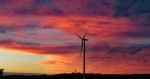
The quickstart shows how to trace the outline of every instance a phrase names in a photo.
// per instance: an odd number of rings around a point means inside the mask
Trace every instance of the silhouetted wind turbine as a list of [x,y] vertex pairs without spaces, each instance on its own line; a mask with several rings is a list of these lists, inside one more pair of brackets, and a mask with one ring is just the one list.
[[82,41],[81,47],[81,51],[80,56],[83,51],[83,79],[85,79],[85,75],[86,65],[86,59],[85,61],[86,55],[86,41],[88,41],[87,37],[86,39],[87,31],[83,37],[82,37],[77,34],[76,34]]

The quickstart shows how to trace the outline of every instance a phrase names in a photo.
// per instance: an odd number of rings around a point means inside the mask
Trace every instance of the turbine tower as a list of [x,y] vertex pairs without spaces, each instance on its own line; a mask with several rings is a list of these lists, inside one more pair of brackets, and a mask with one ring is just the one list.
[[87,37],[86,39],[87,31],[83,37],[82,37],[77,34],[76,34],[82,41],[81,47],[81,51],[80,56],[83,52],[83,79],[85,79],[86,66],[86,41],[88,41]]

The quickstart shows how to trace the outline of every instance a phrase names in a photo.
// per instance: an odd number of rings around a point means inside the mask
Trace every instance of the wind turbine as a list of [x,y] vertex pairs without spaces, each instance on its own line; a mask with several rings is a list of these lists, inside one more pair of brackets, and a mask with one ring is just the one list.
[[87,37],[86,39],[87,31],[83,37],[82,37],[77,34],[76,34],[82,41],[81,47],[81,51],[80,56],[83,52],[83,79],[85,79],[85,75],[86,67],[86,41],[88,41]]

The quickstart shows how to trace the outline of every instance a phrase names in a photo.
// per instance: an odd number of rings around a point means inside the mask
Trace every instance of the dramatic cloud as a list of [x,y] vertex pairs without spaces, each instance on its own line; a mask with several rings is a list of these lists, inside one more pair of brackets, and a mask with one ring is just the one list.
[[120,0],[116,0],[116,1],[113,5],[113,9],[116,16],[132,16],[130,17],[135,16],[141,16],[146,14],[150,14],[149,8],[150,8],[149,4],[150,2],[150,1],[146,0],[128,0],[124,1]]
[[124,1],[120,0],[116,0],[112,7],[113,9],[113,11],[114,15],[118,17],[118,16],[129,17],[133,19],[131,20],[135,20],[137,24],[135,25],[140,26],[142,27],[143,25],[143,27],[148,26],[150,25],[149,20],[150,22],[150,13],[149,8],[150,10],[150,4],[149,6],[150,2],[150,1],[146,0],[128,0]]
[[[110,8],[112,1],[113,0],[104,1],[106,0],[83,0],[85,1],[79,0],[71,0],[73,1],[67,0],[43,0],[45,1],[41,0],[24,0],[20,1],[16,0],[16,2],[9,0],[5,0],[7,1],[2,0],[1,3],[2,4],[0,9],[5,11],[0,11],[0,13],[5,14],[5,13],[10,14],[28,15],[28,14],[35,15],[73,15],[71,14],[78,15],[96,15],[94,16],[99,15],[109,15],[111,13]],[[7,10],[4,9],[9,9],[9,11]]]

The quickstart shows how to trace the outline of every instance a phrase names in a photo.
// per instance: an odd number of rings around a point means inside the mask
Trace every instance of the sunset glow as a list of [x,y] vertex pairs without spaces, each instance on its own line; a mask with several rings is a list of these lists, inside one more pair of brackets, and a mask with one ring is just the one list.
[[150,35],[150,13],[149,8],[150,0],[0,0],[0,68],[4,68],[6,72],[14,72],[43,73],[47,74],[64,73],[70,73],[75,71],[76,68],[77,72],[82,72],[82,58],[80,55],[80,49],[81,41],[76,37],[75,33],[82,35],[88,30],[87,36],[89,40],[87,43],[87,57],[86,55],[87,63],[87,73],[92,73],[115,74],[122,74],[139,73],[137,74],[146,73],[150,73]]

